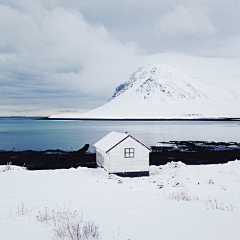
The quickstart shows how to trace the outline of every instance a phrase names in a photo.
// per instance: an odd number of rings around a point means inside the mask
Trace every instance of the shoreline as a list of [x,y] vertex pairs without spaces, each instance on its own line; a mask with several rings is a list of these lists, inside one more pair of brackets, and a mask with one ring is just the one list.
[[240,121],[240,118],[56,118],[42,117],[44,118],[39,118],[36,120],[62,120],[60,121],[69,120],[79,120],[84,121],[82,120],[93,121]]
[[[221,164],[240,159],[240,143],[234,142],[218,142],[196,141],[169,141],[167,142],[161,142],[159,146],[151,146],[152,151],[150,154],[150,165],[164,165],[172,161],[176,162],[180,161],[188,165],[217,164]],[[11,163],[12,165],[23,166],[30,170],[62,169],[75,168],[80,167],[96,168],[96,154],[88,152],[89,144],[85,144],[83,148],[76,151],[51,150],[39,151],[28,150],[26,151],[0,151],[0,165],[6,165]]]

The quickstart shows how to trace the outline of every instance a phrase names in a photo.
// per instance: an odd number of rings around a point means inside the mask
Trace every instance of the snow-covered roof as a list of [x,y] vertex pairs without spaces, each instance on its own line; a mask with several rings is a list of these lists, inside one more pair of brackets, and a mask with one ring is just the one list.
[[127,138],[130,137],[137,141],[138,142],[151,151],[151,149],[150,149],[138,140],[130,135],[129,135],[125,133],[121,133],[114,131],[111,132],[101,139],[96,143],[94,145],[95,147],[100,149],[105,152],[107,152],[109,151],[116,146],[121,142]]

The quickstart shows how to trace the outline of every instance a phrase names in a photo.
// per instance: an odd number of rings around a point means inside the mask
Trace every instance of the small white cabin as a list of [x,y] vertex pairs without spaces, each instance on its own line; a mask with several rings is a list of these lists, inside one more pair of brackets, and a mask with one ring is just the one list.
[[96,147],[96,161],[98,166],[103,168],[110,173],[114,173],[121,176],[149,176],[149,154],[152,150],[146,146],[138,140],[132,136],[125,133],[121,133],[113,131],[93,145]]

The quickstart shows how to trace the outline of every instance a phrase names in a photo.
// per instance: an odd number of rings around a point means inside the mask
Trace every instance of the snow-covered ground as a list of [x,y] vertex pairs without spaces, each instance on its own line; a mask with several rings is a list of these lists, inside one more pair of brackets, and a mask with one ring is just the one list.
[[54,218],[62,219],[60,213],[64,212],[73,213],[77,211],[80,217],[87,221],[92,222],[99,227],[99,239],[109,240],[114,239],[129,239],[133,240],[160,239],[181,239],[236,240],[240,238],[240,160],[220,165],[210,165],[188,166],[180,162],[172,163],[162,166],[150,166],[151,177],[133,178],[123,178],[113,175],[109,175],[102,169],[91,169],[79,167],[79,169],[35,171],[28,171],[23,168],[14,166],[8,167],[0,166],[0,239],[19,240],[19,239],[30,240],[35,239],[40,240],[53,239]]

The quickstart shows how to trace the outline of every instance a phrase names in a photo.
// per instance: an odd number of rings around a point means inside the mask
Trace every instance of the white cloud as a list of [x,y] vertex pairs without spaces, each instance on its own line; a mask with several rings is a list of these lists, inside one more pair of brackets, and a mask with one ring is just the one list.
[[41,7],[41,17],[36,18],[35,11],[31,12],[31,9],[24,11],[4,6],[0,6],[0,31],[4,37],[0,44],[2,51],[0,55],[1,77],[1,82],[8,82],[12,88],[2,88],[3,94],[9,94],[9,90],[14,91],[16,95],[24,95],[29,94],[33,96],[40,96],[53,93],[79,95],[93,93],[100,95],[104,94],[109,96],[109,86],[112,91],[116,85],[124,79],[126,70],[132,71],[131,65],[135,67],[134,60],[130,64],[125,61],[133,60],[138,52],[138,47],[134,44],[123,44],[112,38],[106,29],[101,25],[95,25],[88,23],[80,13],[74,10],[67,10],[59,7],[50,11]]
[[164,14],[160,19],[158,26],[159,27],[161,31],[169,33],[171,35],[183,35],[204,36],[213,35],[216,33],[216,29],[212,23],[208,15],[208,12],[203,8],[194,6],[190,7],[187,7],[181,4],[177,6],[176,6],[174,10],[171,12]]
[[222,39],[218,39],[213,42],[211,47],[208,47],[205,52],[203,50],[202,54],[213,56],[215,56],[225,58],[240,58],[240,34],[233,36],[225,37]]

